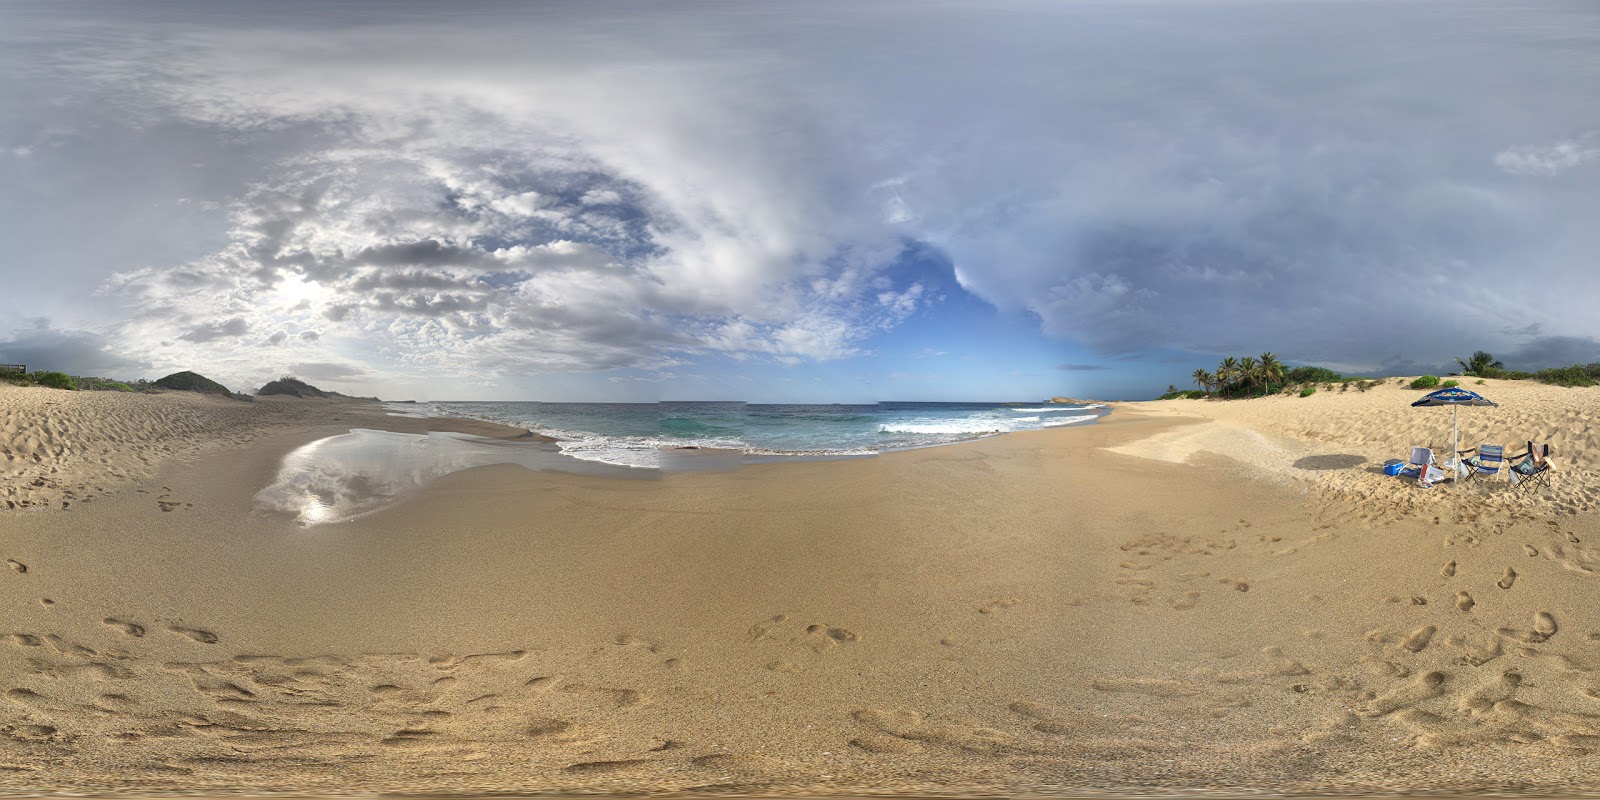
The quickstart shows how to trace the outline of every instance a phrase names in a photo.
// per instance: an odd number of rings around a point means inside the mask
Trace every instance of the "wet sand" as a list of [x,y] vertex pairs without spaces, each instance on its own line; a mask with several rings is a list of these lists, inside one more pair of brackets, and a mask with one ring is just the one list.
[[[1406,791],[1575,793],[1600,789],[1599,524],[1529,504],[1379,515],[1343,495],[1198,448],[1166,461],[1138,445],[1198,433],[1216,422],[1128,405],[1092,426],[1018,434],[861,460],[769,464],[632,481],[494,465],[449,474],[390,506],[348,522],[307,527],[254,506],[288,451],[347,426],[349,418],[265,429],[235,450],[211,449],[167,461],[154,476],[83,505],[0,515],[6,637],[0,650],[0,792],[363,792],[1130,793],[1252,788],[1287,793]],[[359,426],[425,429],[431,421],[392,418]]]

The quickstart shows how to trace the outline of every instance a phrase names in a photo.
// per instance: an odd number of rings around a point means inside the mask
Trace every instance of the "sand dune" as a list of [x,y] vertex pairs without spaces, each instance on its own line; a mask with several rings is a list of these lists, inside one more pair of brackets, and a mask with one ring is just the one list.
[[[1445,487],[1425,492],[1360,470],[1449,413],[1402,409],[1427,419],[1396,435],[1362,428],[1410,392],[1376,389],[1369,393],[1237,403],[1137,404],[1093,424],[853,461],[776,464],[643,482],[492,466],[447,475],[392,506],[348,522],[303,529],[289,516],[249,510],[291,448],[348,420],[263,432],[250,447],[165,461],[157,474],[181,504],[168,511],[130,490],[63,511],[6,514],[0,576],[0,792],[700,792],[1141,793],[1231,789],[1290,793],[1395,791],[1573,793],[1600,790],[1599,522],[1559,504],[1582,501],[1583,455],[1551,495],[1518,506],[1486,500],[1456,512]],[[1577,450],[1586,431],[1550,430],[1559,448]],[[1517,388],[1486,393],[1513,409]]]

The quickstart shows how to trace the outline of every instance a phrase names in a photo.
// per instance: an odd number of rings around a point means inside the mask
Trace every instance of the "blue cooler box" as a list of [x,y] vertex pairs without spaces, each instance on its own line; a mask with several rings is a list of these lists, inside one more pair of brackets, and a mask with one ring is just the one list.
[[1384,463],[1383,468],[1385,474],[1392,476],[1399,475],[1405,466],[1405,461],[1398,459],[1390,459]]

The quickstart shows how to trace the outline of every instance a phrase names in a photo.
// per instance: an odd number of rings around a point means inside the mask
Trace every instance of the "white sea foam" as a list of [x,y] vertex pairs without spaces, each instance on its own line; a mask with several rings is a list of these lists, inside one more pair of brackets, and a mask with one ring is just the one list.
[[743,453],[747,444],[734,440],[704,439],[667,439],[643,437],[614,437],[593,435],[579,436],[562,436],[568,432],[541,431],[546,434],[558,439],[557,445],[563,454],[577,459],[639,469],[661,469],[663,450],[690,448],[732,450]]
[[1056,412],[1079,411],[1089,408],[1103,407],[1095,405],[1082,406],[1058,404],[1052,406],[1033,408],[1011,408],[1010,410],[1015,413],[1035,413]]
[[1042,427],[1058,427],[1092,421],[1098,417],[1095,415],[1084,415],[1080,416],[1054,419],[1040,423]]
[[879,424],[878,429],[880,433],[898,434],[953,435],[978,435],[1010,432],[1017,429],[1016,424],[1027,418],[1010,420],[988,419],[959,419],[934,422],[896,422]]

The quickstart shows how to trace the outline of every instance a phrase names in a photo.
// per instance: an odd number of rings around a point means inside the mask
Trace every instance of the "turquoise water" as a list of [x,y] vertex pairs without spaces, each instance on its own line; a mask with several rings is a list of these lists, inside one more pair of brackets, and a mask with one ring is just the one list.
[[525,428],[556,439],[561,452],[576,459],[647,469],[661,468],[663,450],[694,448],[730,450],[753,456],[836,456],[869,455],[889,450],[936,445],[1016,431],[1085,424],[1104,412],[1099,405],[1023,403],[947,403],[891,402],[861,405],[756,404],[739,402],[669,402],[642,404],[514,402],[441,402],[390,405],[397,413],[475,418]]

